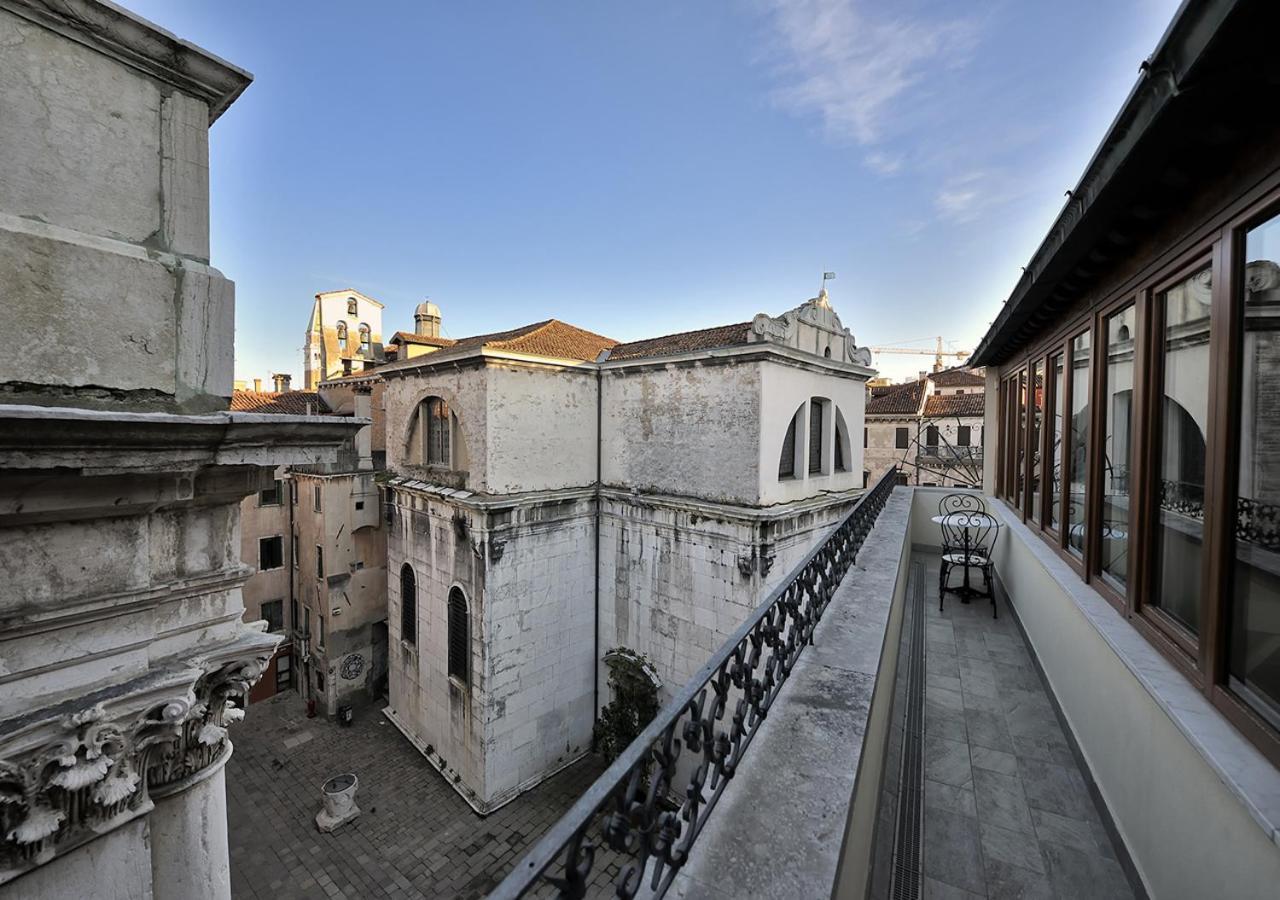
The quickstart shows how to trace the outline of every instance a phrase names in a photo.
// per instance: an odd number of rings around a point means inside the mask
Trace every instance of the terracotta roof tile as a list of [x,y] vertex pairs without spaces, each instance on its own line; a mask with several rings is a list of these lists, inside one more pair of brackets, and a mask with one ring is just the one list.
[[[506,331],[471,336],[455,340],[444,350],[461,350],[482,347],[558,359],[594,361],[602,350],[615,346],[617,341],[555,319],[549,319]],[[384,371],[393,371],[433,364],[434,353],[405,360],[399,360],[382,367]]]
[[893,386],[897,390],[890,390],[878,395],[874,395],[866,402],[865,415],[916,416],[920,411],[925,385],[925,381],[917,381],[906,384]]
[[930,376],[936,385],[940,387],[985,387],[985,375],[963,368],[953,368],[936,373]]
[[619,344],[610,351],[609,361],[637,359],[747,344],[751,323],[745,322],[668,335]]
[[936,395],[928,397],[925,406],[924,417],[982,417],[985,412],[985,393],[970,393],[968,394]]
[[406,343],[438,347],[442,348],[454,346],[457,342],[448,338],[420,335],[413,333],[397,331],[387,343],[405,344]]
[[286,415],[315,415],[328,412],[316,391],[260,392],[241,390],[233,390],[230,411]]

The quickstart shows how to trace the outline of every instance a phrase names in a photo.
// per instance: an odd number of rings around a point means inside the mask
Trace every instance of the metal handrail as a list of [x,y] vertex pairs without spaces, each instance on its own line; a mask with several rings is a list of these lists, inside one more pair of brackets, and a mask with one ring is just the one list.
[[[899,470],[891,468],[769,594],[766,599],[658,713],[650,723],[490,894],[490,898],[520,898],[540,887],[552,887],[560,898],[584,898],[598,851],[604,847],[623,856],[612,894],[634,898],[648,879],[648,896],[663,897],[680,869],[803,649],[813,641],[813,631],[892,491]],[[683,792],[672,791],[679,777],[678,766],[686,772]],[[599,833],[588,838],[597,822]],[[730,691],[738,697],[730,707]]]

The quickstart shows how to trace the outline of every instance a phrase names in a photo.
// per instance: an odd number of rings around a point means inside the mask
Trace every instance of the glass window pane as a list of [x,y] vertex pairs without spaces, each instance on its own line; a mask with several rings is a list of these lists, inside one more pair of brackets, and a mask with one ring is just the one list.
[[1025,493],[1025,461],[1026,423],[1027,376],[1025,370],[1017,374],[1015,393],[1016,410],[1014,412],[1016,427],[1015,442],[1016,450],[1014,459],[1015,465],[1014,480],[1015,490],[1014,495],[1017,508],[1022,510]]
[[1156,313],[1163,315],[1162,340],[1163,373],[1155,451],[1160,481],[1154,546],[1156,586],[1150,601],[1194,633],[1198,633],[1203,559],[1204,491],[1209,362],[1211,270],[1206,269],[1160,295]]
[[1062,353],[1051,358],[1051,381],[1048,401],[1049,407],[1048,420],[1051,431],[1049,436],[1050,448],[1049,474],[1050,488],[1049,507],[1047,511],[1047,526],[1052,529],[1057,529],[1061,519],[1061,491],[1063,424],[1062,403],[1064,379],[1064,361]]
[[1041,501],[1040,492],[1041,474],[1040,439],[1044,407],[1044,395],[1045,373],[1044,364],[1041,360],[1035,364],[1030,386],[1031,394],[1031,414],[1029,444],[1029,452],[1031,459],[1031,476],[1029,485],[1030,495],[1030,515],[1034,521],[1039,522]]
[[1083,554],[1085,529],[1087,445],[1089,440],[1091,336],[1087,331],[1073,338],[1071,358],[1071,384],[1072,392],[1068,468],[1069,476],[1066,517],[1068,533],[1067,544],[1068,551],[1080,558]]
[[1103,492],[1100,528],[1100,569],[1105,578],[1122,589],[1127,580],[1130,495],[1129,476],[1132,427],[1133,371],[1136,327],[1134,307],[1130,307],[1107,318],[1104,333],[1106,337],[1105,429],[1103,437],[1102,484]]
[[1280,382],[1280,217],[1248,232],[1243,290],[1243,342],[1241,348],[1241,413],[1239,423],[1238,495],[1235,512],[1235,559],[1228,642],[1229,670],[1233,689],[1274,725],[1280,728],[1280,440],[1276,440],[1280,421],[1280,397],[1275,388]]

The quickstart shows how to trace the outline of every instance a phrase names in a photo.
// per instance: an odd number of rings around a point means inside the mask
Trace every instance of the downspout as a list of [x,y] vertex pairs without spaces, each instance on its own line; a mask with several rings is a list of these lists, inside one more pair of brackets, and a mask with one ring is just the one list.
[[600,662],[599,643],[600,599],[601,530],[602,476],[602,370],[597,364],[597,403],[596,466],[594,528],[595,533],[594,550],[594,613],[593,636],[593,721],[592,748],[593,752],[597,749],[596,730],[594,726],[598,721],[599,709],[599,666]]

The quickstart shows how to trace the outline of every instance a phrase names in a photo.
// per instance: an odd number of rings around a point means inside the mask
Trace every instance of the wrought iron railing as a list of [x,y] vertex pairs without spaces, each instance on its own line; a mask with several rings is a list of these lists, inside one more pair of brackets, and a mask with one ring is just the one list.
[[889,469],[815,548],[800,562],[702,668],[661,710],[644,730],[518,864],[489,897],[553,896],[582,899],[591,885],[618,897],[663,896],[679,871],[801,653],[813,640],[813,631],[893,489],[898,469]]
[[[1237,541],[1254,545],[1272,552],[1280,552],[1280,507],[1247,497],[1237,497],[1236,502],[1234,532]],[[1162,479],[1160,483],[1159,505],[1161,510],[1173,512],[1192,519],[1203,520],[1205,513],[1205,487],[1199,484]]]

